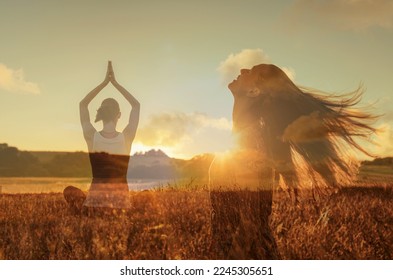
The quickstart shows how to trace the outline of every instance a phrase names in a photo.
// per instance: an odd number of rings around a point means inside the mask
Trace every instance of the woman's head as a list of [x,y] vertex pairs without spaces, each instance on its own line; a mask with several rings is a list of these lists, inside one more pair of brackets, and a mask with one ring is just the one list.
[[257,125],[258,126],[261,120],[262,114],[267,114],[269,110],[268,105],[269,100],[279,100],[279,98],[287,98],[291,99],[302,92],[279,67],[271,64],[261,64],[255,66],[250,69],[242,69],[240,75],[232,82],[228,86],[234,96],[233,119],[233,126],[235,133],[251,126]]
[[232,82],[228,86],[235,98],[240,96],[241,97],[256,97],[262,94],[267,93],[274,93],[282,91],[284,89],[290,89],[294,90],[296,87],[286,74],[278,67],[274,65],[270,64],[262,64],[254,66],[250,69],[242,69],[240,75]]
[[116,122],[120,116],[120,109],[119,104],[115,99],[111,98],[106,98],[108,99],[103,100],[101,104],[101,105],[97,111],[95,122],[101,121],[102,120],[104,122],[108,122],[112,121]]

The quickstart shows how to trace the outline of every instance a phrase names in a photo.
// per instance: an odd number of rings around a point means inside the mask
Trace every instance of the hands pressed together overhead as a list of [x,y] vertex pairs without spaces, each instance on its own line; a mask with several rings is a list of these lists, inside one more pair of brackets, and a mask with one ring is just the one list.
[[111,61],[108,61],[108,63],[106,75],[104,81],[105,84],[108,84],[110,81],[112,84],[116,84],[117,82],[115,78],[115,75],[113,70],[112,63]]

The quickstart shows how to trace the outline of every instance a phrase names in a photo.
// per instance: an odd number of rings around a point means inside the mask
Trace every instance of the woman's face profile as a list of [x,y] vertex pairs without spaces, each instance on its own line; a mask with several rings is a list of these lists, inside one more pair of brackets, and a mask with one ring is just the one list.
[[257,87],[258,73],[252,69],[241,69],[240,71],[240,75],[228,85],[228,87],[234,95],[238,95],[243,93],[247,94],[249,91],[254,89]]

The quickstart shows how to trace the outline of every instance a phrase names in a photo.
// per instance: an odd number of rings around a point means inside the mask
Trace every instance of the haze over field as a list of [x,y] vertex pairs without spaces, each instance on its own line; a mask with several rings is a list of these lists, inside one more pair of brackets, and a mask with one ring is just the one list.
[[[374,140],[380,144],[371,150],[380,156],[393,156],[393,123],[391,75],[393,71],[393,4],[390,0],[367,1],[334,0],[330,1],[302,0],[267,1],[200,1],[196,2],[172,1],[68,1],[61,4],[46,0],[33,1],[0,1],[1,56],[0,61],[0,143],[7,143],[22,150],[87,151],[79,122],[78,103],[84,95],[104,79],[107,60],[112,60],[117,79],[138,98],[141,104],[141,121],[132,152],[148,150],[152,148],[161,149],[171,157],[188,158],[198,154],[225,151],[231,147],[231,118],[233,98],[225,85],[239,74],[239,69],[261,63],[273,63],[281,67],[298,84],[333,92],[353,91],[361,81],[367,89],[363,104],[374,104],[375,112],[384,114],[375,126],[385,129]],[[123,116],[128,116],[129,107],[113,87],[107,87],[91,105],[90,110],[93,115],[104,97],[113,96],[119,100]],[[124,127],[125,117],[119,124]]]

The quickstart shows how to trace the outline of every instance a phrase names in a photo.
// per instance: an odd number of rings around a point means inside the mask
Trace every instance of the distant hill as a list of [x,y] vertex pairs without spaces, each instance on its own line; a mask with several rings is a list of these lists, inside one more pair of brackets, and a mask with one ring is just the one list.
[[176,167],[176,159],[171,158],[165,154],[162,150],[151,150],[149,151],[136,153],[130,157],[128,177],[136,179],[175,179],[180,175]]
[[[82,152],[62,152],[40,151],[22,151],[7,144],[0,144],[0,176],[5,177],[90,177],[92,176],[88,153]],[[146,152],[138,152],[131,156],[129,166],[128,176],[135,179],[165,179],[188,178],[206,178],[209,166],[214,156],[207,154],[197,156],[189,160],[185,160],[172,158],[167,155],[161,150],[151,150]]]
[[207,179],[208,175],[208,170],[214,156],[210,154],[205,154],[196,156],[189,160],[178,159],[169,157],[162,150],[151,150],[144,153],[137,153],[132,156],[130,162],[129,177],[133,178],[166,179],[190,178],[197,179],[195,178]]
[[[15,147],[10,146],[7,144],[0,144],[0,176],[7,177],[92,177],[90,162],[88,153],[82,152],[21,151]],[[128,177],[136,179],[159,179],[198,178],[206,180],[208,176],[208,170],[214,156],[211,154],[204,154],[198,155],[188,160],[172,158],[167,155],[161,150],[151,150],[146,152],[138,152],[131,156],[129,166]],[[362,162],[361,169],[361,173],[376,174],[382,174],[393,175],[393,157],[386,157]]]
[[370,161],[365,161],[361,164],[364,165],[378,165],[385,166],[392,165],[393,167],[393,157],[387,157],[383,158],[375,158],[374,160]]
[[51,161],[55,156],[60,155],[64,155],[70,152],[61,152],[43,151],[29,151],[29,153],[35,157],[42,163],[47,163]]
[[366,176],[370,175],[379,176],[388,176],[393,178],[393,157],[386,157],[384,158],[377,158],[371,161],[363,161],[361,166],[360,169],[360,173]]

